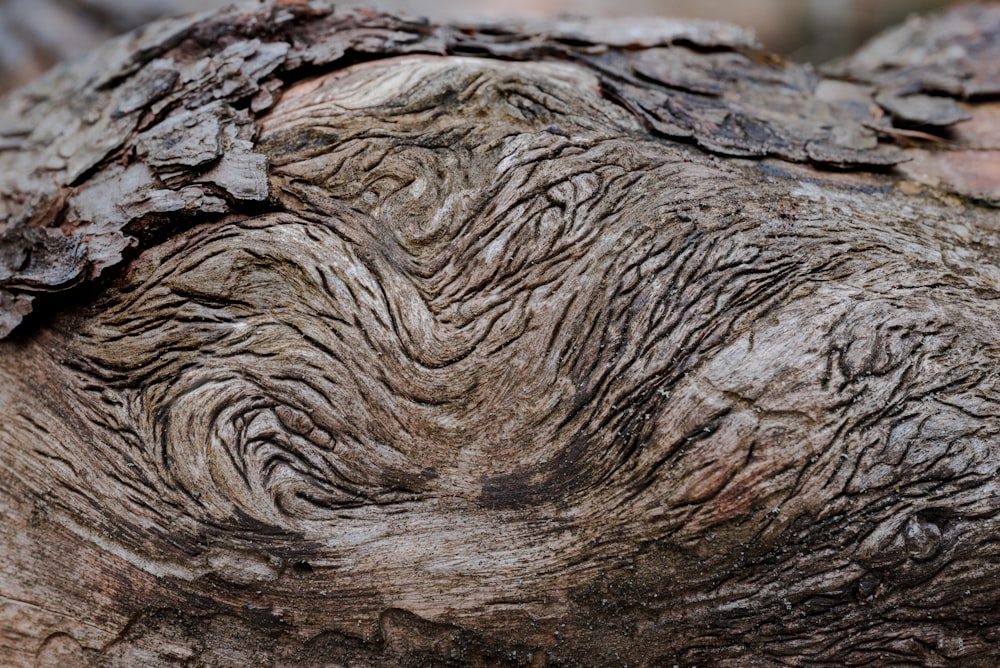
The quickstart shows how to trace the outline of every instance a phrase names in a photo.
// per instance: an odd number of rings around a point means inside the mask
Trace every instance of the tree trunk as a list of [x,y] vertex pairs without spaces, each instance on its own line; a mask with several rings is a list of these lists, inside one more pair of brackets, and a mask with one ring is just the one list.
[[1000,339],[1000,74],[1000,7],[969,7],[929,21],[913,20],[821,74],[766,54],[739,28],[702,23],[561,21],[521,26],[444,26],[303,2],[279,2],[151,25],[55,71],[0,104],[0,509],[0,665],[352,665],[995,665],[1000,658]]

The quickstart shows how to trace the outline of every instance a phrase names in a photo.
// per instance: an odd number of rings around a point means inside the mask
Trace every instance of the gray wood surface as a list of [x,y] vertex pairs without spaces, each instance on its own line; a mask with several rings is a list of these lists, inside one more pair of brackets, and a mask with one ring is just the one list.
[[901,27],[905,61],[878,44],[820,73],[767,54],[741,29],[709,23],[556,21],[519,25],[440,25],[313,3],[278,2],[155,24],[52,71],[0,105],[0,665],[40,665],[529,665],[994,665],[998,659],[1000,323],[1000,115],[995,95],[1000,9],[974,7]]

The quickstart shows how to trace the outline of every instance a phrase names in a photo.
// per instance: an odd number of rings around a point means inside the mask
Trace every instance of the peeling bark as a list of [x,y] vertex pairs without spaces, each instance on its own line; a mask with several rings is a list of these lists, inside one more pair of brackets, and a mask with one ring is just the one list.
[[[0,661],[5,665],[931,665],[994,665],[998,658],[998,528],[1000,203],[995,91],[1000,9],[973,7],[907,25],[822,74],[766,54],[739,28],[703,23],[566,21],[529,25],[445,26],[311,3],[279,2],[153,24],[43,78],[0,103],[0,501],[7,528],[0,541]],[[910,45],[897,63],[885,43]]]

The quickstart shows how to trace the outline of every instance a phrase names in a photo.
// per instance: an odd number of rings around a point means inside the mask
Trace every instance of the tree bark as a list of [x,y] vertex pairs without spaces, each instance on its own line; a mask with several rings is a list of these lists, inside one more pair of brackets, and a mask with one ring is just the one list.
[[151,25],[55,71],[0,103],[0,591],[0,665],[374,665],[995,665],[1000,656],[1000,489],[1000,110],[1000,7],[970,7],[908,23],[821,74],[766,54],[745,31],[723,25],[655,20],[447,26],[305,2],[275,2]]

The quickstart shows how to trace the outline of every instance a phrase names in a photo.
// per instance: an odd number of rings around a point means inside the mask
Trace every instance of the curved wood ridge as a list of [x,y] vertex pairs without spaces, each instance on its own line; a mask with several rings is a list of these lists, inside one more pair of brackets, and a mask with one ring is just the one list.
[[[0,543],[0,663],[12,665],[863,665],[867,664],[992,665],[999,655],[1000,374],[997,173],[980,169],[977,182],[942,178],[946,164],[994,164],[988,137],[998,124],[983,63],[997,54],[1000,8],[969,8],[906,29],[961,45],[967,57],[929,62],[911,56],[897,77],[871,46],[827,78],[764,54],[742,30],[709,24],[556,22],[533,26],[443,26],[309,3],[281,2],[150,26],[4,100],[0,114],[0,291],[0,506],[10,528]],[[34,299],[44,307],[17,330]]]

